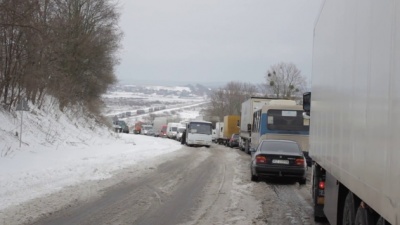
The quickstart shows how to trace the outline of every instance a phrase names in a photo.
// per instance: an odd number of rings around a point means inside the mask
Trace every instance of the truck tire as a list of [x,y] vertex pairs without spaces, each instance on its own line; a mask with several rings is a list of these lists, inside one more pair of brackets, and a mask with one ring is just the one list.
[[357,212],[355,218],[355,225],[374,225],[374,222],[371,214],[367,208],[358,207]]
[[376,225],[388,225],[388,224],[383,217],[380,217],[377,222]]
[[305,185],[306,183],[306,178],[302,178],[304,179],[301,179],[298,181],[299,185]]
[[342,224],[345,225],[355,225],[355,206],[353,193],[349,192],[346,197],[343,209],[343,215]]
[[246,154],[250,154],[249,149],[249,145],[248,140],[245,140],[245,147],[244,145],[245,150],[244,150]]

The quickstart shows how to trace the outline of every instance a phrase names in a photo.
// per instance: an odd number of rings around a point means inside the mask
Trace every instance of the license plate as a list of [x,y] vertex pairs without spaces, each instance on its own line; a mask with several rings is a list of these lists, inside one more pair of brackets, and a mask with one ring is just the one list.
[[272,163],[279,164],[289,164],[289,161],[287,160],[274,159],[273,158]]

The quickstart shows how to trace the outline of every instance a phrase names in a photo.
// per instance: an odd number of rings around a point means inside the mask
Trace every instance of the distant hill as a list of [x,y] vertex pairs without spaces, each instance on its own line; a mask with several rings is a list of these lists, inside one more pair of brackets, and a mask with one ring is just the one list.
[[123,85],[119,84],[114,86],[109,89],[110,92],[114,92],[121,91],[135,93],[141,93],[150,95],[154,95],[165,96],[172,95],[184,98],[184,97],[188,97],[201,96],[209,95],[212,89],[203,85],[199,84],[192,84],[177,86],[173,86],[151,85]]
[[190,83],[186,81],[175,81],[167,80],[169,81],[164,80],[156,81],[138,80],[134,80],[124,79],[119,81],[120,86],[121,85],[129,85],[148,86],[166,86],[170,87],[175,86],[185,86],[193,84],[198,84],[208,88],[217,88],[225,86],[228,82],[199,82],[193,81],[195,82],[190,82],[191,84],[187,84]]

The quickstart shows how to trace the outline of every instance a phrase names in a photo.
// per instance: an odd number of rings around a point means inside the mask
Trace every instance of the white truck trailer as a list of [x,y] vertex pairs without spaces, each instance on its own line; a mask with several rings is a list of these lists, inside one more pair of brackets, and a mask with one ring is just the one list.
[[219,144],[223,143],[223,139],[224,127],[224,122],[216,122],[215,129],[215,138],[216,136],[215,142]]
[[271,100],[270,98],[256,97],[250,97],[250,98],[243,102],[241,106],[240,125],[239,136],[240,134],[239,144],[239,148],[247,153],[251,153],[249,151],[251,140],[251,126],[253,122],[253,115],[255,111],[262,108],[262,106],[268,104]]
[[167,117],[156,117],[155,119],[154,117],[153,125],[153,129],[155,133],[155,136],[160,136],[161,131],[163,126],[166,126],[167,124]]
[[381,225],[385,224],[400,225],[400,56],[400,0],[325,0],[314,30],[313,65],[311,95],[311,106],[307,100],[307,94],[304,98],[304,109],[310,108],[310,155],[314,161],[312,180],[312,191],[316,218],[326,215],[330,224],[367,224]]

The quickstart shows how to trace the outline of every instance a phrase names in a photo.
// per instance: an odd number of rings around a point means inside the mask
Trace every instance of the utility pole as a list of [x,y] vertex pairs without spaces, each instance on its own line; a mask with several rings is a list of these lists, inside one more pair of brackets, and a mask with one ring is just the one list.
[[16,106],[16,111],[21,111],[21,118],[20,133],[19,137],[20,141],[19,147],[21,148],[22,138],[22,133],[23,117],[23,111],[29,111],[29,107],[26,100],[22,99],[18,102],[17,108]]

